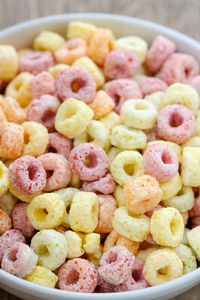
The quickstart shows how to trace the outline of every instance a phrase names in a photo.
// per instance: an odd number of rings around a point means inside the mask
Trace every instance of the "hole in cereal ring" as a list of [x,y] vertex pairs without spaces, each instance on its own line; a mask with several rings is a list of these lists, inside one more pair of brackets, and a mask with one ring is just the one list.
[[48,212],[46,208],[36,208],[34,212],[34,216],[37,221],[42,221],[46,220],[46,216],[48,215]]
[[134,172],[134,165],[132,164],[128,164],[124,165],[124,171],[125,171],[127,175],[132,176],[133,176]]
[[42,122],[44,123],[54,118],[55,116],[55,112],[53,112],[53,111],[49,109],[50,110],[45,111],[45,112],[42,117]]
[[183,123],[183,119],[181,115],[177,112],[174,112],[171,116],[169,121],[169,125],[172,127],[178,127]]
[[166,275],[168,272],[168,267],[166,266],[166,267],[161,268],[156,272],[160,275]]
[[9,251],[8,257],[10,261],[15,262],[17,259],[17,254],[18,250],[16,249],[12,249],[14,250]]
[[37,167],[32,165],[30,165],[27,170],[28,170],[29,179],[32,180],[34,180],[36,172],[37,172]]
[[181,196],[184,195],[184,190],[182,188],[177,194],[177,196]]
[[38,255],[41,256],[46,256],[46,257],[50,255],[49,251],[46,245],[40,245],[38,249]]
[[15,86],[15,90],[19,90],[22,86],[23,85],[22,82],[18,81],[17,83],[16,81],[14,88]]
[[91,142],[95,141],[94,140],[94,138],[90,135],[88,133],[88,143]]
[[92,154],[89,155],[91,156],[86,156],[84,161],[84,165],[88,168],[94,168],[96,165],[97,164],[97,160],[96,155]]
[[66,213],[69,214],[71,206],[72,205],[68,205],[66,208]]
[[74,269],[72,270],[67,274],[66,279],[66,285],[76,284],[78,282],[79,278],[79,274],[77,270]]
[[135,107],[136,110],[146,110],[146,107],[144,103],[136,103],[134,107]]
[[24,134],[24,144],[28,144],[29,142],[29,134],[25,133]]
[[57,151],[54,147],[50,146],[48,149],[48,153],[57,153]]
[[54,171],[55,170],[46,170],[47,179],[51,177],[53,175]]
[[133,270],[132,273],[132,277],[136,282],[141,279],[141,270]]
[[161,158],[163,163],[166,164],[171,164],[172,162],[171,156],[169,152],[168,151],[164,151],[162,154]]
[[81,80],[83,79],[77,78],[73,80],[71,84],[71,88],[74,93],[77,93],[81,88],[85,86],[85,81]]
[[175,220],[172,219],[171,223],[170,224],[170,228],[172,235],[175,235],[176,234],[176,230],[177,228]]
[[115,106],[118,106],[119,103],[121,98],[118,94],[115,94],[113,98],[114,98]]
[[106,260],[106,262],[110,264],[116,262],[118,257],[117,253],[113,252],[114,253],[111,252],[109,256]]

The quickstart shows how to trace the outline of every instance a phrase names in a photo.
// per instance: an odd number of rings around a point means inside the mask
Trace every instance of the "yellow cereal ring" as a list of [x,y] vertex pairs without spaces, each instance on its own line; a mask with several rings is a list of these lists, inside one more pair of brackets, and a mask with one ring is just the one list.
[[197,187],[200,186],[200,148],[194,147],[185,147],[183,149],[181,161],[181,177],[184,185],[187,186]]
[[16,75],[18,70],[18,56],[16,51],[14,47],[9,45],[0,45],[0,80],[7,82],[8,82],[13,79]]
[[41,193],[30,195],[26,195],[22,194],[14,188],[11,184],[10,182],[9,185],[9,189],[10,193],[19,199],[23,202],[25,202],[30,203],[33,199],[35,197],[41,194]]
[[67,64],[56,64],[56,65],[49,67],[48,71],[55,80],[57,76],[62,70],[63,70],[69,67]]
[[113,111],[109,113],[99,120],[110,130],[112,130],[112,128],[116,126],[121,124],[121,119],[119,115]]
[[82,240],[80,236],[77,233],[70,230],[69,230],[64,233],[66,234],[64,234],[67,240],[68,246],[68,253],[67,258],[73,258],[82,256],[84,253],[84,251],[82,247]]
[[159,183],[161,188],[163,192],[163,195],[162,200],[165,200],[170,198],[174,196],[181,190],[182,184],[181,176],[180,176],[178,172],[176,175],[169,180],[164,182],[161,182]]
[[93,254],[97,251],[99,250],[100,244],[100,234],[96,233],[88,233],[90,234],[86,234],[85,237],[83,247],[86,253],[89,254]]
[[113,194],[114,197],[117,202],[117,207],[124,206],[125,206],[125,200],[123,191],[123,187],[122,187],[119,185],[117,185],[115,190]]
[[33,283],[36,284],[50,288],[55,288],[55,286],[58,280],[58,278],[53,272],[46,268],[41,266],[36,266],[32,272],[24,278],[24,279]]
[[152,246],[150,247],[149,247],[143,250],[138,250],[136,254],[136,257],[145,262],[145,261],[150,254],[159,249],[159,246]]
[[95,32],[97,28],[92,24],[84,22],[74,21],[73,21],[69,23],[67,30],[67,35],[66,33],[67,39],[77,38],[81,38],[87,42],[88,43],[89,43]]
[[64,44],[65,40],[62,36],[57,33],[51,31],[47,31],[41,31],[38,36],[37,35],[33,42],[33,48],[38,51],[49,51],[53,53]]
[[0,196],[1,196],[7,192],[8,191],[9,183],[9,178],[8,169],[1,160],[0,162]]
[[0,197],[0,209],[1,209],[6,212],[10,217],[15,206],[17,202],[17,198],[9,192],[8,192],[4,194]]
[[187,246],[183,244],[181,244],[173,250],[175,251],[175,252],[179,257],[183,263],[183,275],[188,273],[196,269],[197,268],[197,264],[196,259],[191,249]]
[[46,229],[50,229],[58,226],[61,225],[64,219],[65,213],[65,206],[64,202],[58,194],[54,193],[44,193],[44,194],[37,196],[32,200],[27,209],[27,214],[30,221],[33,227],[38,230]]
[[147,95],[143,98],[153,104],[156,108],[158,112],[162,109],[162,101],[164,94],[164,92],[159,91],[155,92],[149,95]]
[[69,99],[64,101],[59,107],[56,115],[55,122],[55,126],[56,130],[65,136],[69,137],[70,138],[74,138],[83,133],[89,124],[93,117],[93,112],[84,102],[71,98]]

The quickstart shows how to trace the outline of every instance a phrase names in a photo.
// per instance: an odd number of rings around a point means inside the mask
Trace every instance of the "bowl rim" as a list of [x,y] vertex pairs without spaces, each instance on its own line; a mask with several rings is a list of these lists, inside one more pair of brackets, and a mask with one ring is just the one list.
[[[147,295],[155,295],[162,296],[170,293],[168,291],[179,291],[183,286],[187,286],[188,282],[193,282],[193,286],[199,281],[200,273],[200,268],[197,269],[181,277],[163,284],[144,289],[126,292],[110,293],[79,293],[50,288],[38,285],[17,277],[0,269],[0,281],[7,286],[11,285],[13,289],[18,290],[19,291],[22,287],[24,292],[33,296],[38,296],[46,298],[46,296],[59,297],[59,299],[66,299],[68,296],[76,300],[77,299],[86,300],[95,298],[101,300],[105,297],[110,300],[117,299],[115,300],[128,299],[138,299]],[[30,20],[16,24],[1,30],[0,33],[0,38],[3,38],[10,34],[13,34],[25,28],[27,29],[35,26],[39,24],[41,25],[47,25],[53,22],[74,21],[95,20],[93,19],[112,21],[120,21],[124,23],[131,23],[138,26],[152,28],[152,30],[157,31],[169,37],[175,38],[179,41],[185,40],[183,41],[200,51],[200,43],[194,39],[182,33],[163,25],[137,18],[117,14],[101,13],[70,13],[68,14],[58,14]]]

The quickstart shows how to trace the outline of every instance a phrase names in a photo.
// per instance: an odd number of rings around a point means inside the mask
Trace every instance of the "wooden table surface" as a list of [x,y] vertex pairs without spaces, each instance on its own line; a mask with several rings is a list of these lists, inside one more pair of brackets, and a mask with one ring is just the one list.
[[[0,30],[4,28],[23,21],[44,16],[56,14],[78,12],[100,12],[113,13],[127,15],[152,21],[171,27],[188,35],[200,41],[200,19],[199,15],[200,7],[200,0],[0,0]],[[195,300],[200,299],[200,286],[197,286],[186,293],[173,299],[174,300],[189,300],[187,299]],[[0,291],[0,299],[3,300],[20,300],[19,299],[1,290]]]

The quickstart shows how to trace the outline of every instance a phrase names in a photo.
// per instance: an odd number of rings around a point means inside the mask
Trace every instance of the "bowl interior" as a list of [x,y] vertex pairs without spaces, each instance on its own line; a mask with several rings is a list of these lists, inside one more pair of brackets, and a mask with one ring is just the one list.
[[[101,14],[69,14],[67,15],[57,15],[34,20],[19,24],[1,31],[0,32],[0,44],[13,44],[17,49],[30,46],[34,37],[42,30],[51,30],[59,33],[65,36],[68,23],[73,20],[87,21],[101,27],[107,27],[111,29],[116,37],[119,37],[131,35],[136,35],[143,38],[150,44],[156,35],[162,34],[171,38],[176,43],[178,50],[195,56],[200,63],[200,44],[196,41],[188,37],[169,28],[146,21],[117,15]],[[55,299],[60,300],[69,299],[103,299],[103,298],[115,300],[116,299],[142,299],[168,299],[190,288],[199,282],[200,282],[200,270],[198,269],[180,278],[168,283],[158,286],[146,289],[131,292],[112,294],[106,294],[106,296],[102,294],[81,294],[46,288],[41,286],[37,286],[31,283],[13,276],[1,270],[0,271],[0,287],[24,299]]]

